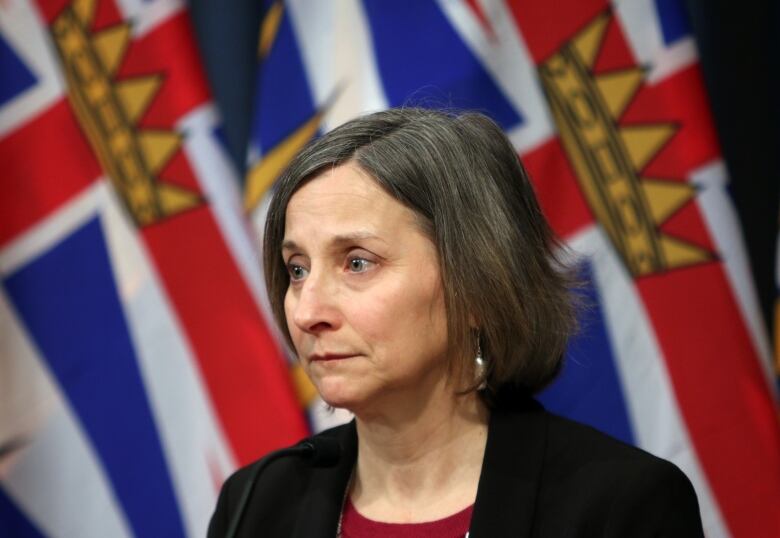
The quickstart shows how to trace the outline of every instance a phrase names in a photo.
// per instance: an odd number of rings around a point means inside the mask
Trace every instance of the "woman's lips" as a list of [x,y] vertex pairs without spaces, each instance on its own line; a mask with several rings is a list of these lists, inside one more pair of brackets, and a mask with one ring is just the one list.
[[346,359],[351,358],[357,356],[354,354],[333,354],[329,353],[327,354],[321,354],[313,355],[309,358],[311,362],[325,362]]

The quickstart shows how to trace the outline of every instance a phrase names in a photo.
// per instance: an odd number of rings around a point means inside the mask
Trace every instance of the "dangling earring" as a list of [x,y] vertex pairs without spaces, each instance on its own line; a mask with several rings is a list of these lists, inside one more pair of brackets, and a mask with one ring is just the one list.
[[477,388],[479,390],[484,390],[487,386],[485,375],[486,365],[486,361],[482,354],[480,333],[478,330],[477,335],[477,347],[475,361],[475,380],[481,380]]

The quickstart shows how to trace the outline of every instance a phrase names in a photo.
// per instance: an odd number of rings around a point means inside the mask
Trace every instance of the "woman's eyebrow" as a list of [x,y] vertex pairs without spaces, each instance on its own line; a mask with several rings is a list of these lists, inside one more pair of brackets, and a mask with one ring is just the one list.
[[377,240],[383,243],[388,243],[383,238],[373,233],[366,231],[351,232],[353,233],[335,235],[328,241],[335,246],[341,246],[359,241],[368,240]]
[[284,239],[286,240],[283,240],[281,246],[281,250],[298,250],[301,248],[293,241],[288,239]]
[[[337,249],[354,243],[358,241],[369,240],[375,240],[387,244],[387,241],[381,237],[371,232],[365,231],[359,231],[355,232],[336,235],[328,239],[327,243],[330,248],[335,248]],[[281,248],[284,251],[297,250],[301,250],[301,247],[294,241],[290,239],[286,239],[282,241]]]

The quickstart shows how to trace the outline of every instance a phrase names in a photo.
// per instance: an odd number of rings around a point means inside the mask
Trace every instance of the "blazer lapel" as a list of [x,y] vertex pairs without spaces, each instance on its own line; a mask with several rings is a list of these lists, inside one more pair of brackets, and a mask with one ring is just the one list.
[[541,405],[531,398],[514,393],[514,402],[501,402],[491,411],[486,447],[471,524],[469,538],[480,538],[502,536],[529,538],[532,532],[534,514],[546,447],[547,431],[546,415]]
[[312,469],[311,479],[305,496],[299,505],[298,520],[292,538],[335,538],[341,512],[344,495],[355,464],[357,453],[357,440],[354,419],[347,427],[339,431],[338,435],[342,451],[339,461],[334,467]]

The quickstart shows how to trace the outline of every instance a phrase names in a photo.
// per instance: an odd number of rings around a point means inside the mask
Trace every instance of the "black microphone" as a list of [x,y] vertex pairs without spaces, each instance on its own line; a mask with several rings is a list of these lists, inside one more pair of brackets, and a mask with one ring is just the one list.
[[249,480],[244,489],[237,509],[226,534],[227,538],[235,537],[252,493],[255,484],[261,472],[272,462],[283,457],[296,456],[308,461],[315,467],[330,467],[337,464],[341,455],[341,446],[337,439],[326,437],[313,437],[300,442],[294,446],[271,452],[254,464]]
[[302,451],[301,455],[305,460],[309,460],[312,466],[317,467],[330,467],[337,464],[341,455],[341,446],[337,439],[329,437],[314,437],[301,442],[292,448],[301,447]]

